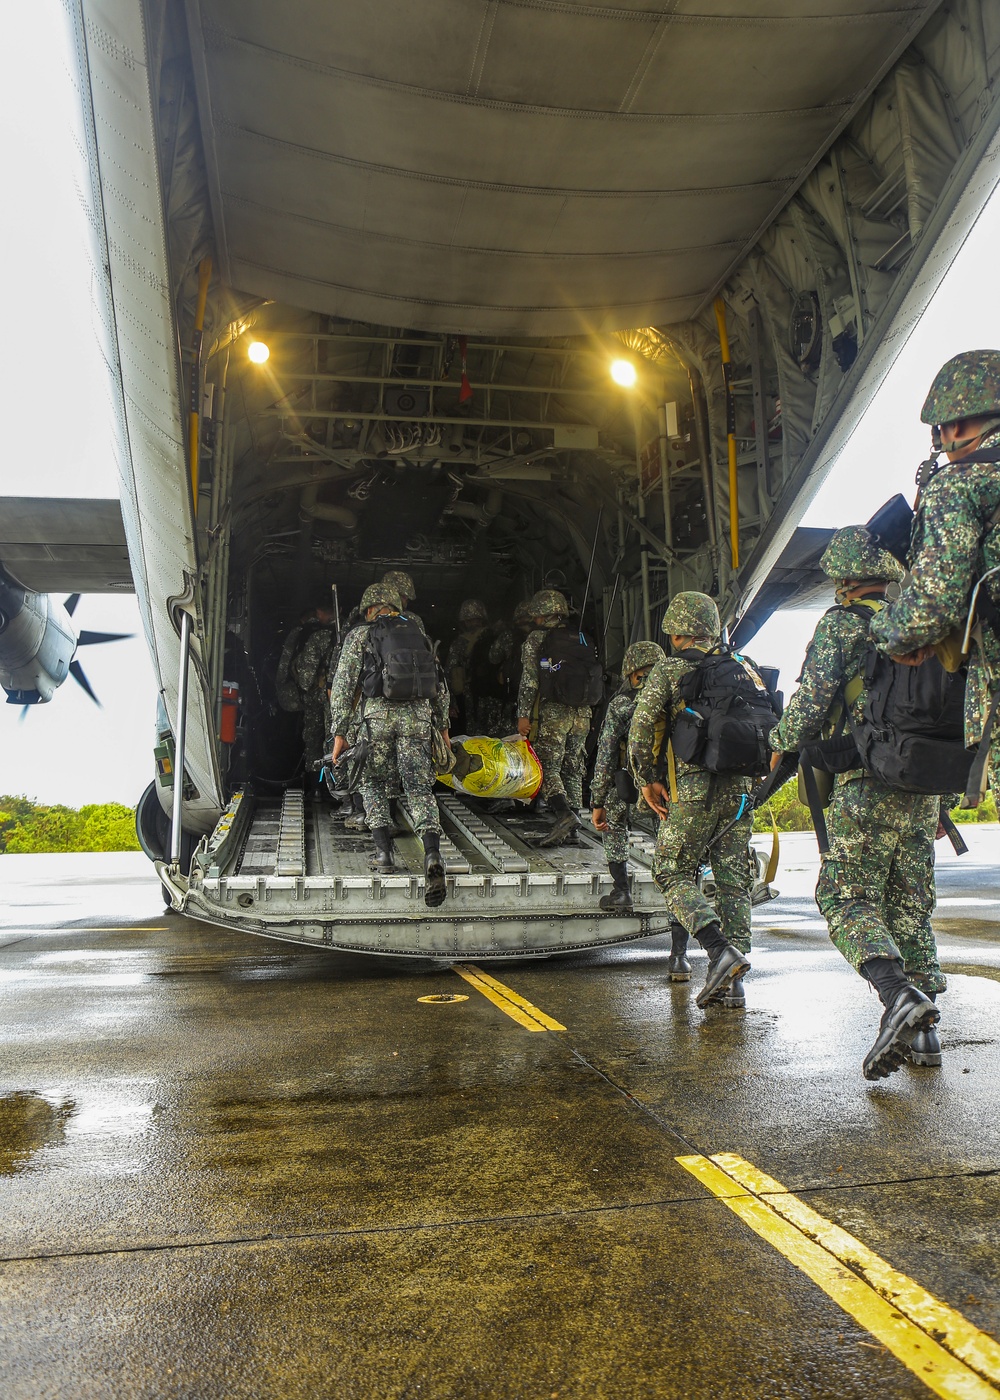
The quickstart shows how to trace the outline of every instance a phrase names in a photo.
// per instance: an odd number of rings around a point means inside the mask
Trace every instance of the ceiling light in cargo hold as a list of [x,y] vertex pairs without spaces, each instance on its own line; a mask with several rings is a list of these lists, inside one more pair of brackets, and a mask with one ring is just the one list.
[[251,342],[247,349],[248,357],[253,364],[264,364],[268,359],[270,354],[269,347],[264,343],[256,340]]
[[637,368],[631,360],[623,359],[616,359],[610,363],[610,375],[614,382],[623,388],[630,388],[635,386],[638,376]]

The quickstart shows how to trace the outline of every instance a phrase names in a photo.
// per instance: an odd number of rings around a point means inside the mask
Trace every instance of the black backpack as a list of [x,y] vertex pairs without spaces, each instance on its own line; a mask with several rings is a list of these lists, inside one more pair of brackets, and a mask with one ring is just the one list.
[[714,773],[729,773],[760,778],[768,769],[771,751],[768,735],[780,718],[780,705],[754,667],[742,657],[721,646],[703,656],[694,669],[678,682],[678,691],[686,706],[673,721],[671,741],[676,758]]
[[539,657],[539,698],[576,708],[598,704],[603,699],[603,673],[596,646],[582,631],[565,627],[556,627],[547,632]]
[[916,667],[899,664],[870,644],[865,658],[864,675],[867,697],[861,725],[849,720],[862,765],[873,776],[889,786],[912,793],[941,795],[965,790],[975,752],[965,748],[964,729],[965,669],[950,674],[935,655]]
[[489,653],[497,637],[497,631],[488,628],[476,640],[470,653],[467,677],[467,687],[476,698],[508,699],[508,686],[501,675],[502,663],[494,664],[490,662]]
[[363,665],[360,684],[363,695],[370,698],[379,697],[394,701],[405,701],[434,698],[438,685],[437,663],[429,640],[419,625],[404,615],[378,617],[370,627],[363,655]]

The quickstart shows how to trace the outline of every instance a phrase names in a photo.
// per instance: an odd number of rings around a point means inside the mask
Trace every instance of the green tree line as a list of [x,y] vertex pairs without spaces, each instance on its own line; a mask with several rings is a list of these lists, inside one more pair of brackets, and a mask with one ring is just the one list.
[[115,851],[140,850],[135,834],[133,809],[119,803],[91,804],[75,809],[60,805],[48,806],[33,801],[24,796],[2,795],[0,799],[0,854]]
[[[798,799],[797,779],[792,778],[771,798],[770,806],[780,831],[810,831],[814,827],[808,808]],[[952,818],[957,823],[997,822],[998,815],[993,793],[988,791],[985,801],[978,808],[965,810],[958,808],[953,809]],[[765,832],[771,830],[771,818],[766,806],[754,813],[754,831]]]

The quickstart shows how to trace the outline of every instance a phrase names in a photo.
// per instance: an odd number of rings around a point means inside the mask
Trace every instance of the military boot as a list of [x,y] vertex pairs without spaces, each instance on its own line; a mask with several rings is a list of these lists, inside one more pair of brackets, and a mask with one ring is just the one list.
[[931,1026],[929,1029],[918,1031],[909,1047],[907,1058],[916,1066],[939,1067],[942,1063],[942,1053],[940,1041],[936,1027]]
[[578,819],[571,809],[565,797],[561,795],[554,795],[549,802],[549,808],[555,815],[556,819],[553,828],[538,844],[542,847],[552,847],[563,844],[568,836],[575,831],[578,825]]
[[681,924],[675,921],[671,925],[671,950],[668,960],[668,973],[670,982],[685,982],[690,981],[692,971],[690,962],[687,956],[688,934]]
[[447,895],[447,882],[445,866],[440,853],[440,837],[438,833],[428,831],[423,834],[422,839],[424,847],[425,905],[431,908],[439,907],[445,900]]
[[733,981],[742,978],[750,969],[749,960],[736,947],[725,939],[718,921],[699,929],[695,936],[709,955],[709,964],[704,985],[696,998],[696,1004],[702,1008],[712,1002],[724,1000]]
[[863,1076],[870,1081],[885,1078],[900,1068],[920,1032],[932,1033],[941,1014],[932,1001],[913,986],[906,983],[887,1007],[883,1015],[877,1039],[863,1061]]
[[390,828],[386,827],[374,828],[371,833],[376,850],[375,857],[371,864],[373,869],[379,874],[392,874],[395,869],[393,843]]
[[601,897],[599,901],[599,908],[604,912],[626,914],[631,914],[633,908],[626,863],[622,861],[608,861],[608,867],[613,879],[613,888],[608,894]]

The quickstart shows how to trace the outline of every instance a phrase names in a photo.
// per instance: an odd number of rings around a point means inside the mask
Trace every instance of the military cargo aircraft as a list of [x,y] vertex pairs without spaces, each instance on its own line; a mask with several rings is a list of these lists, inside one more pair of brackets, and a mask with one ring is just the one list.
[[[139,807],[139,829],[175,907],[217,924],[309,944],[397,954],[482,957],[546,953],[644,936],[666,923],[649,871],[651,835],[637,832],[635,915],[599,913],[604,866],[596,843],[538,851],[529,816],[492,815],[452,795],[442,798],[450,897],[438,912],[424,910],[416,837],[400,839],[406,874],[373,877],[362,841],[346,837],[295,780],[295,737],[273,699],[273,671],[282,637],[305,604],[332,586],[351,603],[390,567],[410,571],[427,628],[441,636],[463,597],[479,596],[500,616],[540,586],[561,586],[582,610],[612,672],[629,640],[655,636],[667,598],[681,587],[711,592],[737,639],[746,639],[769,611],[814,587],[823,534],[795,528],[995,186],[1000,158],[1000,9],[981,0],[616,0],[599,6],[567,0],[288,0],[279,6],[233,0],[68,0],[91,180],[85,194],[94,240],[94,286],[116,411],[121,504],[24,503],[0,516],[0,562],[21,597],[134,585],[160,690],[156,776]],[[64,676],[36,676],[42,702]],[[11,633],[0,621],[0,665]]]

